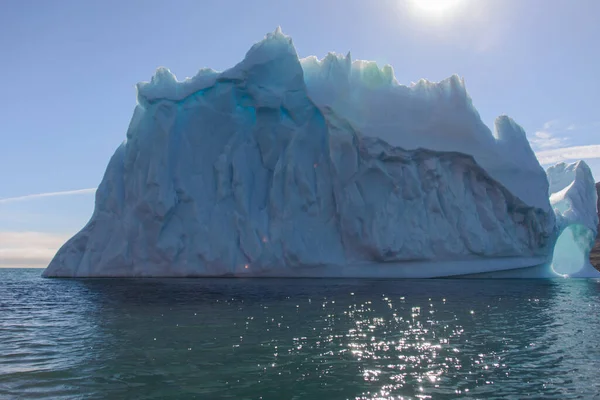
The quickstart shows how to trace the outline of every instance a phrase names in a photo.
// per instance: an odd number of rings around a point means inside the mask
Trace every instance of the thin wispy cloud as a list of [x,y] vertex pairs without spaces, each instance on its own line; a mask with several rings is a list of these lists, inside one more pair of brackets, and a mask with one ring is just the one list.
[[542,129],[546,131],[557,127],[559,123],[559,120],[554,119],[556,120],[551,120],[544,123]]
[[540,151],[535,153],[541,165],[560,163],[559,162],[582,159],[591,159],[600,158],[600,144],[596,144],[594,145],[590,145],[566,147]]
[[599,128],[600,126],[600,121],[596,121],[594,122],[587,123],[581,124],[572,124],[568,125],[565,129],[568,131],[590,130]]
[[96,192],[96,188],[85,188],[87,189],[82,189],[66,191],[52,192],[33,194],[15,197],[5,198],[0,198],[0,204],[11,203],[32,200],[47,197],[78,195],[92,194]]

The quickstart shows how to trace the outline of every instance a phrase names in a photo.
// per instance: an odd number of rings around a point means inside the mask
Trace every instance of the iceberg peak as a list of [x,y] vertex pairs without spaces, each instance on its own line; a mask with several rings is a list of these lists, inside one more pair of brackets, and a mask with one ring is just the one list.
[[506,140],[526,140],[526,134],[523,128],[518,124],[510,117],[506,115],[500,115],[495,119],[494,124],[494,135],[498,141]]
[[[298,59],[297,53],[293,44],[292,38],[286,35],[282,32],[281,27],[277,27],[275,31],[270,33],[267,33],[263,39],[252,46],[246,54],[244,62],[256,61],[265,62],[263,61],[284,56],[293,56]],[[253,60],[253,58],[257,58],[259,60]]]
[[288,40],[290,44],[292,43],[292,39],[288,36],[283,33],[282,30],[281,26],[277,26],[274,32],[266,34],[266,38],[271,39],[284,40]]
[[174,84],[178,81],[175,76],[168,68],[164,67],[158,67],[154,75],[151,79],[151,83],[158,85],[170,85]]
[[431,92],[436,95],[442,94],[448,97],[455,96],[462,97],[466,99],[468,96],[464,79],[457,74],[454,74],[449,77],[444,79],[439,82],[433,82],[426,79],[420,79],[417,83],[413,83],[410,87],[414,90],[419,90]]
[[304,74],[297,53],[291,38],[283,33],[279,26],[273,33],[269,33],[259,42],[253,45],[239,64],[221,74],[218,80],[242,80],[250,84],[257,84],[269,89],[277,88],[291,90],[296,90],[304,87]]
[[183,81],[178,81],[173,73],[165,67],[159,67],[149,82],[140,82],[136,85],[138,104],[145,106],[151,103],[162,100],[173,101],[180,101],[193,94],[214,85],[218,81],[242,81],[263,87],[267,90],[273,89],[277,91],[286,90],[296,90],[304,88],[303,70],[291,38],[283,33],[279,26],[275,31],[266,34],[264,38],[249,49],[242,61],[233,67],[221,73],[209,68],[203,68],[193,78],[187,78]]

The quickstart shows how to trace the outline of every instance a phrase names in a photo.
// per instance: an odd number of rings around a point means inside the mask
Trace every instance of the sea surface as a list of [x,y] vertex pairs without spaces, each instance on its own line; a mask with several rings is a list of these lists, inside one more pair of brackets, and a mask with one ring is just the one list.
[[429,399],[479,398],[500,399],[600,399],[600,282],[593,280],[495,280],[213,279],[96,279],[78,280],[42,279],[40,269],[0,269],[0,399]]

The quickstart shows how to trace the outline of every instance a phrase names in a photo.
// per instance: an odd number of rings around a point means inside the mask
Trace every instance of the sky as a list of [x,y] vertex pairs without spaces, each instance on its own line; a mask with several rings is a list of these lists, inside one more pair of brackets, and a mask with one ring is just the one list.
[[600,181],[600,54],[597,43],[600,38],[600,0],[436,0],[456,3],[442,11],[431,10],[423,0],[390,0],[206,1],[106,0],[99,2],[72,0],[2,0],[0,8],[0,76],[4,76],[0,96],[0,267],[45,267],[60,245],[88,222],[94,207],[94,192],[115,149],[123,141],[136,102],[135,83],[149,80],[158,66],[166,66],[181,79],[192,75],[205,66],[221,71],[240,62],[251,45],[279,26],[292,38],[300,57],[315,55],[321,58],[332,51],[393,66],[398,81],[406,85],[424,78],[437,82],[455,73],[464,78],[469,93],[484,122],[491,127],[496,116],[506,113],[523,126],[543,167],[557,162],[584,159],[591,167],[596,179]]

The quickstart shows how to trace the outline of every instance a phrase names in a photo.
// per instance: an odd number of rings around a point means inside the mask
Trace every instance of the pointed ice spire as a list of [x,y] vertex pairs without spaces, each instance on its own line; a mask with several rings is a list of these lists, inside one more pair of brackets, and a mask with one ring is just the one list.
[[494,136],[500,141],[505,141],[520,142],[524,140],[526,141],[526,134],[523,128],[507,115],[499,115],[494,122],[495,130]]
[[276,26],[278,27],[273,32],[265,34],[265,38],[260,42],[256,44],[259,44],[265,41],[274,40],[283,41],[287,41],[287,43],[291,45],[292,43],[292,39],[291,37],[284,34],[280,26]]
[[349,50],[345,58],[346,68],[348,72],[348,75],[350,75],[351,68],[352,62],[351,52]]
[[275,31],[271,33],[267,33],[264,39],[253,45],[247,53],[244,59],[239,64],[223,73],[221,78],[246,79],[250,82],[261,82],[269,86],[283,86],[296,89],[304,86],[303,71],[295,48],[290,37],[286,35],[282,32],[281,27],[277,27]]

